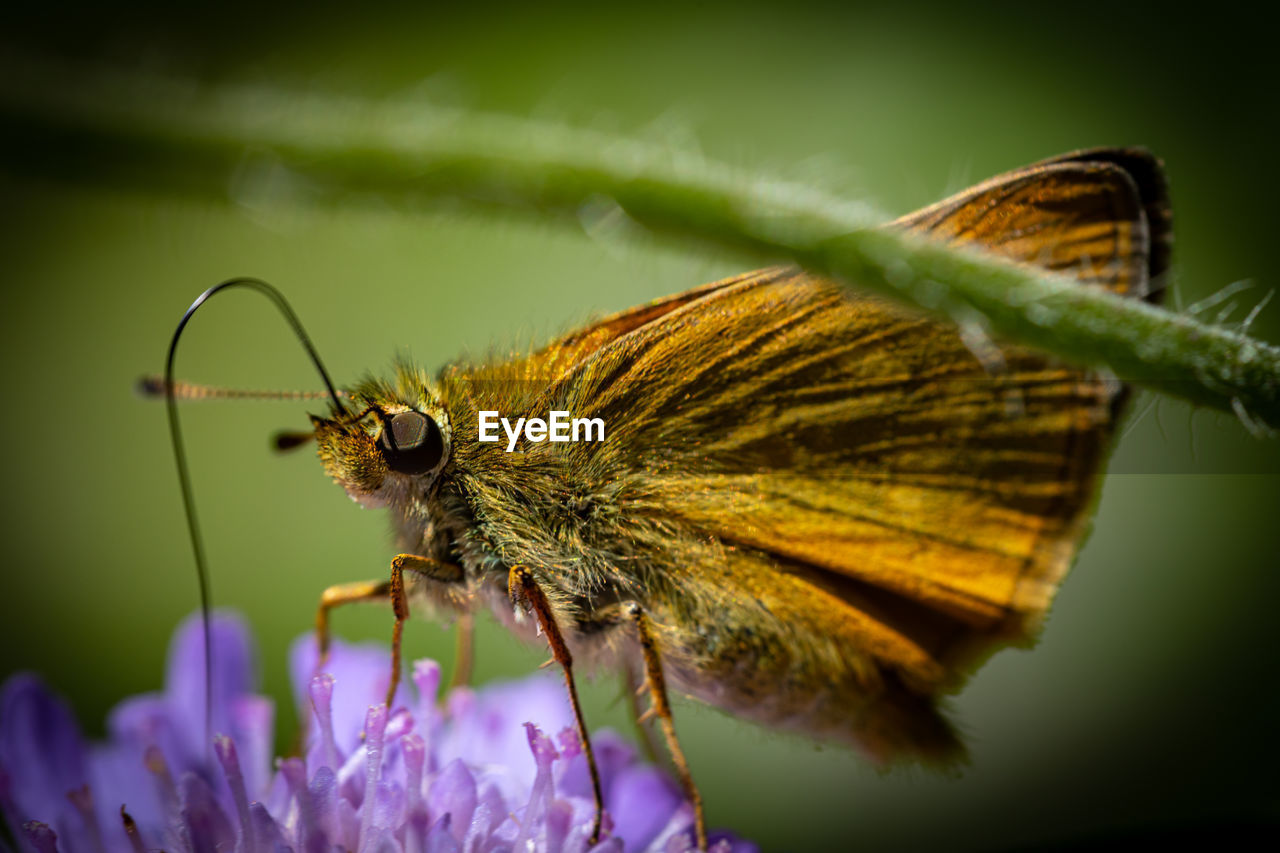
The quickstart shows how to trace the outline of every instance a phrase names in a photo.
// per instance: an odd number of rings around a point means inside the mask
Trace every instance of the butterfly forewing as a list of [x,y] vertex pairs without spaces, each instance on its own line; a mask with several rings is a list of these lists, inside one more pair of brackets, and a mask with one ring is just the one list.
[[[530,488],[559,488],[579,518],[559,527],[507,495],[476,503],[506,559],[558,567],[567,579],[565,594],[603,602],[635,596],[653,612],[674,678],[686,691],[756,719],[856,741],[880,758],[912,753],[944,758],[957,743],[933,706],[936,693],[956,686],[966,665],[1003,644],[1031,639],[1078,545],[1111,429],[1120,386],[1021,347],[1003,346],[999,366],[978,359],[954,327],[795,270],[771,270],[719,283],[619,315],[545,348],[520,366],[523,377],[541,376],[544,390],[525,399],[530,413],[560,407],[611,425],[605,443],[530,447],[520,464]],[[1082,153],[998,178],[890,225],[972,245],[1136,297],[1149,295],[1153,245],[1167,246],[1167,214],[1151,233],[1152,211],[1164,211],[1162,188],[1133,177],[1112,152]],[[539,524],[542,535],[503,536]],[[608,511],[610,524],[592,525],[592,513]]]

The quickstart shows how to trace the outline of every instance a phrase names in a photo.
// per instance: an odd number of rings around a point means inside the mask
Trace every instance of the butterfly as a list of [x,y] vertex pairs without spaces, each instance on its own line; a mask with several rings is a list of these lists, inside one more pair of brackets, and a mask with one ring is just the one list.
[[[312,417],[313,437],[326,471],[357,503],[390,511],[398,551],[388,576],[326,590],[317,617],[321,649],[327,648],[330,610],[348,602],[391,599],[396,615],[388,703],[397,689],[403,621],[418,609],[446,616],[488,609],[515,631],[548,646],[562,668],[595,788],[597,837],[602,813],[599,780],[573,677],[575,663],[616,668],[648,692],[674,764],[696,812],[697,845],[707,848],[701,800],[675,731],[669,689],[764,725],[852,744],[878,763],[908,758],[941,764],[960,759],[964,747],[938,703],[1000,647],[1030,645],[1087,529],[1098,480],[1128,390],[1111,376],[1061,362],[1026,346],[976,342],[956,325],[794,268],[778,267],[725,279],[602,319],[531,352],[449,364],[434,373],[404,362],[387,378],[368,378],[331,397],[331,412]],[[1130,298],[1159,302],[1171,247],[1171,215],[1161,163],[1144,150],[1103,148],[1074,152],[1005,174],[884,226],[1047,270]],[[508,443],[481,440],[485,413],[529,422],[557,411],[604,425],[601,441],[546,441],[527,429]]]

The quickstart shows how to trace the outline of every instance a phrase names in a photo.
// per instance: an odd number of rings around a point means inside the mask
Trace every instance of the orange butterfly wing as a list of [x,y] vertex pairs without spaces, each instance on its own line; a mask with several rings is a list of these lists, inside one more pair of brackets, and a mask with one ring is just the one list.
[[[557,447],[571,469],[565,481],[607,495],[628,523],[627,540],[564,551],[561,576],[579,576],[585,596],[610,567],[586,565],[583,555],[663,566],[634,591],[665,583],[669,595],[646,597],[656,615],[664,658],[684,690],[755,719],[854,740],[881,758],[908,752],[942,755],[956,749],[955,739],[932,705],[937,692],[956,686],[966,666],[1002,645],[1032,637],[1082,537],[1123,388],[1023,347],[1002,346],[1002,369],[983,367],[954,327],[797,271],[769,270],[712,285],[612,317],[514,364],[526,378],[553,379],[528,410],[564,409],[611,425],[606,442]],[[1153,298],[1168,258],[1169,219],[1158,165],[1141,152],[1109,149],[1066,156],[1002,176],[891,224],[986,250],[1139,298]],[[554,565],[563,542],[550,533],[534,547],[525,537],[502,541],[509,559]],[[549,445],[538,445],[526,457],[534,466]],[[530,530],[530,517],[510,526]]]

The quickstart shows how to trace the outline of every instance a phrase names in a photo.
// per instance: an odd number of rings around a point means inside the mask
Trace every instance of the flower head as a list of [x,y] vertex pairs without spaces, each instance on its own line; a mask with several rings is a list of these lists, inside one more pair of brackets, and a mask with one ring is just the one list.
[[[606,803],[605,835],[595,847],[588,845],[594,810],[587,768],[562,687],[543,675],[474,690],[456,689],[438,706],[439,666],[419,660],[390,710],[379,702],[386,688],[388,655],[386,648],[337,644],[320,675],[313,640],[300,637],[290,654],[294,692],[307,732],[302,755],[272,761],[273,705],[256,693],[255,650],[245,625],[232,615],[213,617],[212,744],[206,743],[203,637],[198,618],[180,625],[171,645],[165,691],[128,698],[110,713],[106,743],[86,744],[67,706],[33,675],[15,674],[0,689],[0,812],[25,848],[36,851],[240,851],[333,851],[496,853],[500,851],[687,851],[692,845],[692,810],[668,774],[639,760],[629,743],[607,730],[592,735]],[[754,846],[727,836],[714,836],[712,848],[723,853],[755,850]]]

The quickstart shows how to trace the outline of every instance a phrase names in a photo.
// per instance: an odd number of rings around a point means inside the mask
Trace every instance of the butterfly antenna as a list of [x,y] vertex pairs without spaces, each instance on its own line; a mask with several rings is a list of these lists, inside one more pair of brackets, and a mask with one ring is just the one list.
[[165,364],[164,387],[168,420],[189,534],[197,571],[204,645],[205,687],[205,742],[207,750],[212,741],[213,693],[213,660],[211,614],[211,596],[209,579],[177,409],[177,384],[174,379],[174,366],[177,347],[183,332],[197,310],[215,295],[226,290],[244,288],[257,291],[272,301],[285,318],[322,378],[336,413],[344,413],[346,409],[309,337],[288,302],[277,289],[261,280],[253,278],[236,278],[221,283],[203,292],[186,311],[177,326],[170,342]]
[[[217,400],[235,399],[240,400],[295,401],[321,399],[331,396],[329,391],[297,391],[244,389],[200,384],[175,380],[172,384],[175,397],[180,401]],[[145,398],[155,398],[164,397],[166,393],[165,378],[160,375],[147,375],[139,379],[135,385],[135,390],[138,395]],[[336,393],[341,397],[346,397],[346,393],[340,390]]]

